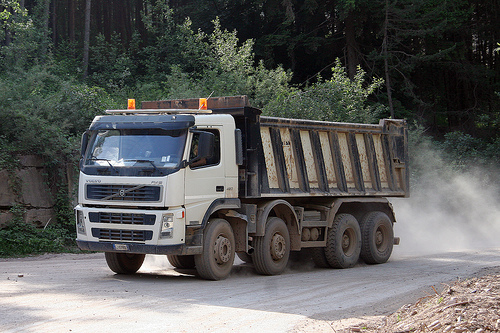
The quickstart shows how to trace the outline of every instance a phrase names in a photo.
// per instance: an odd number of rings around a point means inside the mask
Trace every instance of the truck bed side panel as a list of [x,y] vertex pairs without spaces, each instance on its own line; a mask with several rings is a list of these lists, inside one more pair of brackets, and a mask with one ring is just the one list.
[[260,188],[260,197],[291,196],[372,196],[405,197],[408,193],[407,150],[407,135],[404,120],[381,120],[378,125],[336,123],[266,117],[260,117],[260,136],[262,144],[262,153],[266,171],[259,174],[260,184],[266,184]]

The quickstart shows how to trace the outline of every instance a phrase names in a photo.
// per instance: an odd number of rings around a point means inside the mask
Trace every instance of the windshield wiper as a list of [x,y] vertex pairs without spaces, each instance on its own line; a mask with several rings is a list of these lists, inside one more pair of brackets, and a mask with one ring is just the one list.
[[135,159],[132,159],[128,160],[124,160],[124,162],[128,162],[145,163],[150,163],[152,165],[155,170],[161,174],[163,174],[156,166],[153,161],[149,160]]
[[89,160],[94,161],[106,161],[114,172],[117,173],[119,173],[117,169],[111,164],[110,160],[107,159],[97,158],[93,156],[89,158]]

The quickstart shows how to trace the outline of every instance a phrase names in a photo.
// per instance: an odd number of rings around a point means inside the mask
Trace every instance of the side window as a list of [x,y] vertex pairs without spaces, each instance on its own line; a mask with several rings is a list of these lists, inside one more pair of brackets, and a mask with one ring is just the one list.
[[[220,134],[218,130],[206,129],[202,130],[214,134],[214,145],[212,148],[211,156],[208,158],[203,158],[194,162],[189,166],[193,169],[211,166],[216,165],[220,163]],[[197,157],[198,151],[198,146],[200,137],[200,133],[194,133],[191,144],[190,155],[189,159],[192,160]]]

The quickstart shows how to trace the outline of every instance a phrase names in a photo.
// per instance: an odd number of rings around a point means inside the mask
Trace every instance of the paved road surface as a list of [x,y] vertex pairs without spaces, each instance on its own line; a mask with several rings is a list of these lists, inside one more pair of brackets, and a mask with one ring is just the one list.
[[261,276],[254,273],[251,267],[238,261],[227,281],[206,281],[196,278],[191,271],[180,272],[173,269],[163,256],[149,256],[138,274],[131,276],[114,275],[107,267],[103,254],[67,254],[18,259],[0,259],[0,331],[5,332],[236,332],[333,332],[332,328],[350,318],[379,315],[392,312],[408,302],[413,302],[427,293],[432,293],[432,285],[440,289],[441,283],[467,277],[481,270],[500,266],[500,249],[415,256],[394,255],[387,264],[372,266],[361,265],[345,270],[318,269],[310,263],[292,265],[282,276]]

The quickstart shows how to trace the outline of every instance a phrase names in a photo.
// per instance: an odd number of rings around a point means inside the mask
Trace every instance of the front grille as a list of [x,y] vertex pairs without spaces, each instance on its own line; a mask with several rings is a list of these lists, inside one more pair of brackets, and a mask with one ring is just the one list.
[[110,185],[90,184],[86,186],[86,195],[87,199],[111,201],[131,201],[154,202],[160,201],[160,186],[131,185],[122,185],[116,184]]
[[152,239],[153,235],[153,231],[145,230],[130,230],[108,229],[92,228],[92,236],[102,240],[126,241],[143,242]]
[[89,218],[90,222],[97,223],[127,224],[134,225],[154,225],[156,217],[155,215],[147,214],[142,214],[120,213],[98,212],[89,212]]

